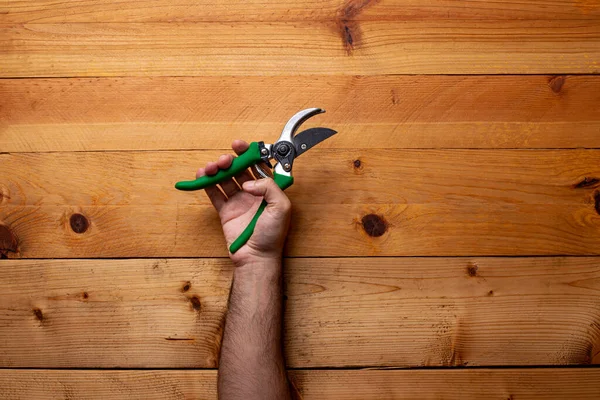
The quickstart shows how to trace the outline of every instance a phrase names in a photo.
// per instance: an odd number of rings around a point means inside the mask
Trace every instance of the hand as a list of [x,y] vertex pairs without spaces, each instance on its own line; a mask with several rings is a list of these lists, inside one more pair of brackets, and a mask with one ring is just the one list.
[[[285,194],[271,178],[255,180],[248,169],[235,177],[236,181],[243,187],[243,191],[233,179],[219,183],[227,197],[215,186],[206,188],[205,191],[219,215],[226,241],[228,246],[240,235],[250,222],[258,208],[264,198],[268,202],[268,206],[258,220],[253,234],[246,244],[234,254],[229,253],[236,266],[241,266],[269,260],[281,260],[283,247],[289,226],[291,210],[291,203]],[[205,167],[198,170],[195,176],[214,175],[221,169],[227,169],[233,161],[233,156],[229,154],[220,156],[217,162],[209,162]],[[232,143],[232,149],[239,155],[245,152],[249,146],[247,142],[237,140]]]

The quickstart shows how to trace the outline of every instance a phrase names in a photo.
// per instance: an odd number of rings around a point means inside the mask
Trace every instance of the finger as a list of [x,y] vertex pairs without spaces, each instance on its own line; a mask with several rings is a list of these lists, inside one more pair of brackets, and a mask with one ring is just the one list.
[[233,161],[233,155],[229,154],[220,155],[217,161],[218,168],[223,170],[228,169],[231,165]]
[[[237,183],[232,179],[228,179],[219,183],[219,184],[229,199],[241,190]],[[223,170],[229,168],[233,161],[233,157],[230,153],[226,155],[222,155],[218,158],[217,162],[218,168]]]
[[249,144],[246,142],[242,140],[234,140],[232,144],[232,148],[237,155],[241,155],[242,154],[249,148]]
[[267,209],[282,217],[290,213],[291,207],[291,202],[281,189],[276,185],[273,179],[268,178],[250,182],[246,182],[243,186],[244,190],[256,196],[263,196],[268,205]]
[[[205,192],[209,198],[218,213],[227,199],[225,195],[221,192],[217,186],[211,186],[206,188],[205,187]],[[206,175],[206,172],[204,168],[199,168],[196,174],[196,177],[199,178]]]
[[219,168],[216,162],[208,162],[204,169],[205,176],[206,175],[211,176],[216,174],[218,172]]
[[[244,153],[248,149],[249,145],[248,143],[242,140],[235,140],[232,144],[232,148],[238,156]],[[235,178],[239,185],[243,185],[243,183],[254,179],[254,178],[249,170],[246,170],[241,173],[235,176]]]

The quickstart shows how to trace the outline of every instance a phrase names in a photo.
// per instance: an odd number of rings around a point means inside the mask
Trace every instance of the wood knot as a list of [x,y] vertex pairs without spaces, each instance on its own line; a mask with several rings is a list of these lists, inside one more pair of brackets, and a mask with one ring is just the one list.
[[32,310],[35,317],[41,322],[45,321],[44,320],[44,316],[42,310],[38,308],[35,308]]
[[342,42],[343,48],[345,49],[346,55],[351,56],[356,48],[360,44],[360,40],[362,33],[358,21],[355,21],[343,19],[337,22]]
[[200,299],[196,296],[192,296],[190,299],[191,304],[194,310],[199,311],[201,310],[201,304]]
[[598,178],[593,177],[591,178],[585,177],[582,181],[578,183],[573,186],[575,189],[588,188],[596,186],[600,181]]
[[190,281],[187,281],[183,286],[181,289],[182,292],[186,292],[190,290],[191,286],[192,286]]
[[89,298],[89,295],[85,290],[82,294],[82,298],[86,300]]
[[89,226],[89,222],[87,218],[83,215],[78,213],[76,213],[70,216],[70,225],[72,230],[76,233],[81,234],[87,231],[87,230]]
[[358,159],[352,160],[350,164],[352,169],[355,174],[360,175],[364,173],[364,164],[361,160],[357,158]]
[[17,252],[18,246],[18,241],[11,229],[4,225],[0,225],[0,254],[3,258],[7,258],[7,252]]
[[554,93],[560,93],[562,89],[566,79],[566,77],[561,75],[562,76],[555,76],[549,79],[548,84],[548,85]]
[[494,295],[494,291],[492,290],[491,290],[486,294],[489,296],[493,296]]
[[478,273],[478,268],[477,264],[473,262],[468,265],[466,269],[467,273],[468,276],[472,277],[476,277]]
[[388,227],[388,223],[382,216],[374,214],[368,214],[363,217],[361,221],[363,229],[369,236],[374,237],[379,237],[383,235],[387,231]]
[[359,15],[367,8],[377,3],[380,0],[345,0],[343,6],[337,10],[336,18],[343,44],[346,51],[347,55],[351,56],[355,48],[361,41],[362,31],[359,25]]
[[351,33],[350,29],[347,24],[344,24],[344,42],[346,46],[351,48],[353,46],[353,42],[354,40]]

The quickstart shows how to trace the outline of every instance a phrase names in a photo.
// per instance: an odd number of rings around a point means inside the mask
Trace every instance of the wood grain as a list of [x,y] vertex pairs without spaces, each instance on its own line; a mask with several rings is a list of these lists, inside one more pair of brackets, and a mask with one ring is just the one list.
[[[367,400],[372,399],[488,399],[492,400],[519,399],[556,399],[575,398],[585,400],[596,400],[600,394],[600,373],[598,369],[581,368],[527,369],[468,369],[443,371],[437,370],[413,370],[307,371],[289,371],[288,374],[294,382],[301,399]],[[122,398],[146,400],[191,398],[206,400],[216,400],[216,371],[169,371],[161,370],[139,371],[80,371],[58,370],[1,370],[0,375],[0,394],[5,400],[28,399],[81,398],[90,399]]]
[[2,262],[0,333],[3,349],[0,364],[4,367],[13,366],[94,367],[195,367],[200,368],[215,367],[217,363],[231,277],[230,263],[224,260],[156,260],[58,261],[42,260],[28,263]]
[[[600,284],[600,258],[398,258],[288,259],[285,264],[286,285],[285,344],[288,366],[295,367],[393,366],[397,367],[450,366],[596,364],[600,361],[600,310],[596,299]],[[0,339],[4,345],[0,360],[1,367],[168,368],[212,368],[216,366],[232,269],[229,260],[206,259],[136,260],[2,260],[0,272]]]
[[600,147],[600,76],[378,76],[370,77],[318,76],[314,77],[247,77],[14,79],[0,80],[0,149],[7,152],[85,151],[103,150],[227,149],[233,139],[260,140],[275,140],[286,121],[300,109],[315,105],[326,109],[328,113],[308,121],[305,126],[329,125],[340,132],[334,139],[324,142],[319,148],[367,149],[372,148],[555,148]]
[[35,399],[79,399],[100,400],[113,399],[168,400],[193,399],[204,400],[217,400],[217,390],[216,386],[217,374],[216,370],[198,370],[192,371],[186,370],[173,371],[159,370],[141,371],[89,370],[10,370],[0,370],[0,397],[6,400]]
[[149,76],[247,75],[254,76],[295,75],[466,74],[517,74],[598,73],[600,69],[600,23],[596,20],[504,21],[399,21],[293,22],[253,23],[118,23],[28,24],[0,25],[0,77]]
[[286,350],[288,363],[293,366],[325,367],[330,366],[446,366],[592,364],[600,363],[600,310],[597,299],[600,282],[600,260],[596,258],[410,258],[348,259],[306,259],[290,260],[286,265],[288,300],[286,304]]
[[79,0],[58,3],[50,0],[32,0],[25,2],[18,0],[4,0],[0,6],[0,23],[96,22],[154,22],[177,21],[263,21],[267,22],[333,20],[418,20],[461,19],[491,20],[534,19],[593,19],[600,15],[598,3],[594,1],[579,0],[575,2],[563,0],[543,2],[533,0],[518,2],[502,0],[491,3],[487,1],[435,0],[425,3],[413,0],[359,1],[352,0],[298,1],[286,0],[270,0],[235,2],[208,0],[198,0],[191,3],[181,0],[128,0],[117,2],[106,0],[89,1]]
[[[536,255],[600,255],[599,218],[592,199],[590,204],[581,205],[547,204],[472,204],[468,206],[439,204],[305,204],[295,206],[292,226],[284,253],[289,256],[395,256]],[[8,250],[7,256],[14,258],[168,257],[226,257],[228,253],[214,209],[209,205],[77,206],[29,206],[3,207],[0,211],[0,221],[16,240],[15,252]],[[83,215],[89,227],[84,233],[76,233],[70,223],[71,218]]]
[[[331,154],[315,148],[311,153],[314,159],[327,159],[327,166],[300,159],[295,172],[297,183],[288,193],[295,206],[293,223],[286,254],[294,256],[516,255],[597,254],[600,242],[599,206],[600,153],[596,150],[546,150],[542,151],[492,150],[370,150],[338,151]],[[0,175],[2,202],[0,221],[16,237],[17,249],[9,253],[10,257],[48,257],[75,258],[103,257],[218,257],[227,255],[216,214],[202,193],[179,192],[172,188],[175,181],[192,176],[197,166],[217,157],[218,151],[180,152],[164,152],[3,154]],[[74,227],[71,218],[79,218],[84,228]],[[314,240],[316,232],[321,240]]]
[[[600,186],[600,150],[401,150],[361,149],[330,151],[316,147],[294,164],[295,184],[286,192],[299,208],[307,204],[440,204],[467,208],[471,205],[575,205],[594,208],[590,202],[596,189]],[[196,169],[217,158],[226,151],[210,150],[204,151],[97,152],[69,153],[17,153],[0,155],[0,191],[3,195],[2,209],[20,206],[161,206],[209,205],[209,200],[202,192],[190,193],[174,190],[173,185],[179,180],[193,179]]]
[[421,399],[425,400],[446,399],[493,399],[497,400],[516,399],[597,399],[600,394],[600,386],[597,380],[598,370],[594,369],[585,370],[581,369],[521,369],[517,370],[503,369],[487,370],[412,371],[294,371],[293,376],[299,387],[303,399],[336,399],[351,400],[374,399]]

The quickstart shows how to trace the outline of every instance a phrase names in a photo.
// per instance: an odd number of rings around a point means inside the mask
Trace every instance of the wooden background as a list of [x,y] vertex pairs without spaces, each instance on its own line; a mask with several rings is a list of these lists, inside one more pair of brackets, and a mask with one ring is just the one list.
[[273,141],[289,117],[302,108],[321,107],[328,111],[306,125],[325,125],[340,133],[302,158],[295,167],[296,184],[288,192],[294,206],[293,225],[285,252],[286,309],[285,348],[291,379],[303,399],[540,399],[600,399],[600,239],[600,0],[380,0],[267,0],[235,1],[213,0],[0,0],[0,397],[4,399],[109,399],[215,399],[217,365],[232,269],[215,213],[203,194],[176,192],[171,186],[226,150],[233,138]]

